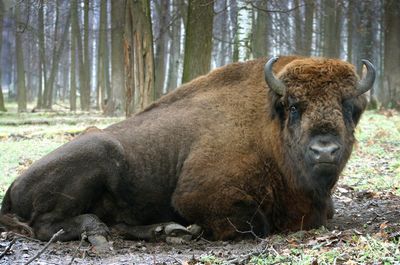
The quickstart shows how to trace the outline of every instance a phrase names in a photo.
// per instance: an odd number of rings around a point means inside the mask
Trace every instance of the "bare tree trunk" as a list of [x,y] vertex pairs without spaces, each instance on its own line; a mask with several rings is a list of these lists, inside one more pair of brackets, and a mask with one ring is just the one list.
[[172,22],[170,29],[171,33],[170,34],[171,36],[169,52],[169,60],[167,90],[168,92],[171,91],[177,87],[178,83],[179,68],[181,59],[181,36],[182,32],[181,28],[182,22],[182,15],[180,11],[179,5],[183,4],[181,0],[173,0],[173,13],[174,19]]
[[18,112],[27,112],[27,101],[25,81],[25,76],[24,57],[22,44],[22,40],[21,36],[22,32],[19,32],[20,14],[20,4],[15,5],[15,19],[16,23],[15,36],[15,45],[17,73],[17,86],[18,108]]
[[390,0],[384,0],[384,36],[385,40],[384,53],[384,79],[385,99],[383,103],[385,107],[394,107],[400,109],[400,76],[398,72],[400,68],[400,26],[400,1]]
[[303,28],[304,26],[302,14],[300,6],[300,0],[294,0],[294,6],[297,7],[294,11],[294,21],[295,25],[294,40],[295,49],[294,50],[295,53],[300,55],[304,54],[304,50],[303,43],[304,39],[303,32]]
[[[149,0],[128,0],[127,5],[126,12],[130,12],[127,23],[127,31],[131,32],[132,38],[126,39],[129,43],[125,45],[131,48],[133,47],[134,60],[129,62],[131,63],[130,67],[134,69],[135,76],[134,80],[137,91],[137,101],[138,99],[137,109],[142,110],[152,102],[155,98],[154,81],[154,66],[153,41]],[[132,113],[126,113],[129,115]]]
[[111,85],[113,93],[112,104],[114,107],[112,111],[120,115],[125,105],[124,88],[124,62],[123,43],[123,39],[124,17],[120,15],[121,10],[124,10],[124,0],[111,0],[111,22],[112,26],[111,37],[111,50],[112,70],[111,75],[112,85]]
[[214,1],[208,0],[189,0],[187,24],[186,27],[185,51],[182,83],[185,83],[201,75],[208,73],[210,69],[212,45],[213,10]]
[[132,26],[133,20],[131,9],[131,4],[126,2],[125,9],[124,37],[124,59],[125,89],[125,98],[126,96],[125,105],[125,114],[127,118],[134,112],[135,108],[135,72],[133,44],[134,44],[133,25]]
[[160,0],[156,2],[156,10],[158,21],[158,31],[155,37],[156,41],[155,46],[155,95],[156,99],[161,97],[163,93],[164,89],[165,78],[166,72],[166,52],[168,48],[168,34],[166,26],[167,26],[170,20],[169,8],[170,4],[170,0]]
[[[61,34],[61,39],[55,43],[59,42],[59,46],[58,47],[54,47],[52,64],[50,74],[46,84],[47,92],[45,89],[45,95],[44,99],[47,99],[44,103],[46,108],[47,108],[51,109],[52,105],[53,97],[54,85],[57,73],[59,68],[60,62],[64,48],[67,39],[70,23],[71,12],[69,12],[66,19],[63,30]],[[55,26],[58,27],[58,21]],[[58,10],[57,13],[59,12]],[[59,20],[58,18],[57,21]]]
[[340,38],[342,14],[342,4],[340,0],[326,0],[325,12],[326,12],[324,24],[324,45],[323,54],[325,57],[329,57],[336,58],[340,57],[340,42],[341,44]]
[[107,88],[108,82],[108,64],[107,55],[108,57],[107,48],[107,0],[101,0],[100,13],[100,20],[99,18],[100,24],[99,30],[98,51],[98,55],[97,59],[98,61],[97,65],[98,65],[97,73],[96,104],[97,109],[101,109],[106,112],[106,105],[105,99],[110,95],[107,95],[108,87]]
[[347,17],[347,29],[348,33],[347,42],[347,60],[350,62],[352,62],[353,56],[352,57],[353,51],[353,32],[354,28],[353,19],[354,1],[350,1],[348,2]]
[[305,9],[305,13],[304,34],[304,46],[303,55],[308,56],[312,55],[311,54],[312,46],[313,30],[314,18],[315,7],[314,0],[306,0],[305,3],[306,4]]
[[[4,5],[2,0],[0,0],[0,54],[1,54],[3,38],[3,23],[5,9],[4,11]],[[0,66],[0,111],[3,112],[7,111],[7,109],[5,108],[3,92],[2,91],[2,69]]]
[[80,30],[78,16],[78,0],[71,0],[71,10],[77,15],[72,19],[71,23],[73,30],[76,34],[75,35],[75,39],[77,47],[77,55],[79,66],[79,77],[80,99],[81,110],[90,111],[90,87],[87,86],[87,82],[86,78],[89,78],[86,74],[84,58],[84,54],[81,35]]
[[[75,29],[76,28],[71,25],[71,39],[70,37],[71,42],[71,46],[70,57],[71,55],[70,64],[70,110],[72,111],[76,111],[77,107],[76,106],[76,89],[77,91],[76,82],[76,34]],[[77,14],[76,13],[76,9],[73,9],[71,5],[71,18],[73,22]]]
[[254,58],[265,57],[269,55],[270,42],[269,41],[269,30],[268,26],[270,22],[269,14],[264,10],[268,10],[268,1],[260,1],[256,3],[256,9],[254,10],[256,17],[253,21],[253,25],[252,26],[253,30],[252,34],[252,50]]
[[[82,82],[81,87],[81,93],[84,94],[83,100],[83,108],[86,110],[90,110],[90,72],[89,39],[89,0],[84,0],[84,22],[83,26],[84,30],[83,45],[83,54],[82,58],[83,60],[82,64],[83,68],[83,78],[81,78],[80,82]],[[108,0],[99,0],[102,2]]]
[[[46,96],[42,94],[42,90],[43,86],[46,86],[47,75],[46,62],[45,40],[44,35],[45,37],[44,28],[44,5],[42,4],[39,9],[38,23],[39,31],[38,37],[39,39],[39,55],[40,59],[39,66],[39,86],[37,96],[37,108],[41,109],[41,108],[45,107],[43,105],[43,97],[45,97]],[[44,90],[47,91],[47,89]]]

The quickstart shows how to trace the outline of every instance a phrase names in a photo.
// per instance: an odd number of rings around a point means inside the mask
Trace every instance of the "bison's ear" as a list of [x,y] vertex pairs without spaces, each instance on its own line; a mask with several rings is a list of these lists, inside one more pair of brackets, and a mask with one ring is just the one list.
[[267,107],[269,107],[270,108],[271,118],[272,119],[278,118],[283,126],[284,123],[285,117],[285,109],[283,99],[284,98],[280,96],[275,93],[274,91],[270,90],[269,89],[268,93],[271,100],[271,105]]

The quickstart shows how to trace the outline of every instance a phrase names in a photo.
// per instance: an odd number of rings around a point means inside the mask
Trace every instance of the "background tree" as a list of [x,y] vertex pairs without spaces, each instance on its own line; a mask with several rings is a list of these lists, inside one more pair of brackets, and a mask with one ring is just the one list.
[[112,98],[110,98],[112,107],[108,108],[110,116],[116,112],[116,114],[121,114],[125,105],[124,84],[125,83],[124,76],[124,66],[123,59],[124,61],[123,46],[124,16],[121,16],[121,10],[124,10],[125,6],[124,0],[112,0],[111,3],[111,66],[111,76]]
[[186,26],[185,49],[185,55],[184,59],[182,83],[187,82],[200,75],[206,74],[210,70],[211,62],[212,40],[213,15],[213,8],[214,0],[189,0],[188,11],[188,16]]
[[[0,54],[1,54],[3,38],[3,35],[1,34],[3,31],[3,23],[5,10],[4,9],[4,4],[2,0],[0,0]],[[2,69],[0,66],[0,111],[2,111],[4,112],[8,110],[5,108],[3,92],[2,91],[2,77],[1,79],[2,73]]]
[[16,56],[17,78],[17,86],[18,108],[18,112],[26,112],[27,110],[26,84],[25,83],[25,74],[24,57],[22,39],[22,34],[25,29],[25,24],[20,21],[21,17],[21,10],[20,12],[21,6],[17,4],[14,8],[15,16],[15,52]]
[[[97,77],[96,100],[96,105],[98,109],[102,108],[104,112],[110,112],[110,111],[106,105],[108,105],[111,110],[113,109],[112,104],[112,100],[108,102],[108,99],[112,99],[111,91],[109,80],[109,58],[107,42],[107,0],[102,0],[100,7],[100,17],[99,19],[100,23],[99,32],[97,64]],[[105,102],[106,98],[107,102]]]
[[[125,50],[129,52],[130,56],[129,60],[124,61],[130,64],[126,65],[128,69],[126,72],[133,75],[132,79],[134,83],[134,87],[130,86],[127,87],[127,105],[126,109],[129,115],[136,109],[141,110],[150,104],[155,98],[154,81],[154,66],[153,43],[153,38],[150,11],[150,4],[149,0],[141,0],[137,1],[133,0],[127,0],[125,28],[126,32],[125,46],[126,46]],[[137,103],[135,100],[137,95]]]
[[[298,54],[308,56],[338,57],[353,62],[361,75],[361,59],[370,59],[377,67],[377,82],[371,92],[371,98],[377,97],[384,107],[398,107],[400,99],[399,86],[395,71],[398,67],[398,18],[397,3],[393,0],[294,0],[272,1],[246,0],[164,0],[109,0],[34,1],[26,0],[16,4],[22,15],[18,25],[23,30],[15,31],[16,20],[9,4],[2,16],[0,66],[1,87],[6,104],[17,101],[19,83],[25,82],[28,107],[35,102],[36,110],[51,108],[57,102],[57,108],[66,104],[74,111],[78,108],[85,111],[101,108],[106,115],[121,114],[128,109],[128,115],[144,108],[163,94],[200,75],[205,74],[211,69],[233,62],[274,55]],[[24,74],[21,78],[21,62],[17,64],[17,57],[23,61]],[[17,51],[17,37],[21,40]]]
[[384,89],[383,104],[388,107],[396,107],[400,108],[400,77],[399,73],[400,65],[400,26],[400,2],[393,0],[384,0],[384,73],[383,79],[384,81]]

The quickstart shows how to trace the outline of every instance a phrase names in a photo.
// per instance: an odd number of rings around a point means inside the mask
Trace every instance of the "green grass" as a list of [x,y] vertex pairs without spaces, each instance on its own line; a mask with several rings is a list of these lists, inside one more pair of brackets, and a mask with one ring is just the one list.
[[71,113],[62,111],[31,113],[16,113],[16,104],[7,104],[7,108],[10,112],[0,112],[0,199],[2,199],[6,190],[13,180],[31,163],[65,143],[72,139],[74,135],[78,134],[86,128],[90,126],[96,126],[101,129],[124,118],[122,117],[104,117],[98,112],[94,112],[90,113],[84,112]]
[[385,190],[392,190],[395,194],[400,195],[400,114],[391,116],[389,115],[385,116],[372,111],[368,111],[364,115],[357,129],[356,135],[359,143],[354,148],[352,156],[343,174],[342,184],[343,183],[353,187],[358,190],[372,190],[376,191]]

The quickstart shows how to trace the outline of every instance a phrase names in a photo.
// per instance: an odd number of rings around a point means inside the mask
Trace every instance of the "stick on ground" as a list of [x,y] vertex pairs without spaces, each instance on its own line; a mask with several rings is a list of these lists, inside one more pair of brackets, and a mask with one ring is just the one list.
[[42,249],[26,263],[24,264],[26,265],[30,264],[33,261],[39,257],[50,245],[57,237],[63,233],[65,232],[63,231],[65,230],[61,229],[56,233],[55,233]]
[[84,239],[85,241],[87,237],[86,232],[83,232],[81,236],[81,240],[71,260],[68,265],[71,265],[75,259],[76,256],[84,241]]
[[14,236],[13,240],[12,240],[6,248],[0,255],[0,260],[4,257],[11,248],[16,241],[17,239],[18,238]]

